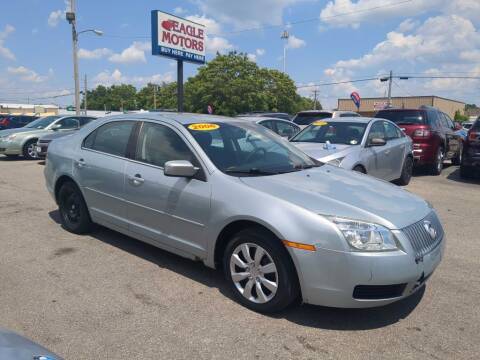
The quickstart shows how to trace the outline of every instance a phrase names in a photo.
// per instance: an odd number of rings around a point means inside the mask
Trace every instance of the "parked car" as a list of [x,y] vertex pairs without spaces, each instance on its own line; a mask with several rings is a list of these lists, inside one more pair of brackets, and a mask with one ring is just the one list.
[[0,131],[0,154],[6,155],[8,157],[15,157],[21,155],[27,159],[36,159],[36,144],[39,138],[55,131],[70,131],[79,128],[81,123],[86,119],[91,119],[91,117],[79,116],[47,116],[49,117],[40,118],[30,123],[23,128],[4,130]]
[[304,128],[310,124],[314,121],[319,120],[342,117],[360,117],[359,113],[348,111],[324,110],[308,110],[304,111],[298,112],[292,120],[292,121],[298,125],[302,128]]
[[271,130],[279,135],[288,139],[292,137],[296,134],[301,130],[299,126],[295,124],[290,121],[277,118],[250,116],[238,117],[238,118],[248,121],[251,121],[261,125]]
[[197,114],[149,113],[109,117],[92,122],[67,138],[61,138],[51,143],[44,172],[48,189],[57,203],[63,227],[74,233],[87,233],[97,223],[182,256],[203,261],[207,266],[224,269],[230,289],[241,304],[260,312],[280,311],[300,297],[306,303],[338,307],[370,307],[384,305],[409,296],[423,286],[440,262],[445,246],[444,232],[436,213],[427,202],[403,189],[377,179],[316,161],[261,125],[233,118]]
[[464,144],[462,162],[460,168],[460,173],[461,177],[465,178],[469,178],[473,177],[477,174],[480,174],[480,117],[474,123],[468,132],[467,138]]
[[25,126],[35,120],[38,119],[38,116],[18,115],[0,115],[0,130],[19,128]]
[[41,136],[38,140],[36,144],[36,157],[41,159],[46,157],[47,152],[49,144],[54,140],[72,134],[80,128],[87,124],[91,121],[97,119],[93,117],[83,117],[79,119],[79,127],[75,129],[71,130],[59,131],[48,133],[47,135]]
[[456,133],[455,125],[449,116],[436,108],[427,106],[423,106],[418,109],[390,109],[380,110],[374,117],[379,118],[387,119],[398,125],[413,141],[413,151],[415,164],[427,166],[433,175],[438,175],[442,172],[444,160],[451,159],[454,165],[459,165],[461,161],[463,143],[460,134]]
[[254,116],[263,117],[277,118],[286,120],[291,121],[291,117],[288,113],[274,112],[254,111],[253,112],[243,113],[237,115],[237,117],[250,117]]
[[45,348],[22,336],[6,329],[0,328],[0,359],[11,360],[61,360],[61,358]]
[[412,141],[395,124],[387,120],[362,117],[338,118],[316,121],[311,124],[300,133],[291,139],[292,143],[310,156],[320,161],[363,173],[388,181],[394,181],[400,185],[407,185],[410,181],[412,174],[413,164]]
[[464,128],[467,131],[471,128],[474,122],[475,121],[466,121],[462,123],[463,130]]

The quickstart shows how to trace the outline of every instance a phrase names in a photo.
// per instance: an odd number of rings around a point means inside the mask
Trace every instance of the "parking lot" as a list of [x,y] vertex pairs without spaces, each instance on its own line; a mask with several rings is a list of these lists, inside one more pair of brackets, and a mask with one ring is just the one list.
[[477,359],[480,348],[480,313],[479,309],[480,285],[478,278],[480,246],[480,182],[460,180],[458,167],[447,167],[439,178],[418,172],[406,189],[429,200],[439,212],[448,238],[445,258],[425,289],[408,299],[383,308],[359,310],[332,309],[312,306],[298,306],[274,316],[266,316],[252,312],[232,300],[220,273],[104,228],[98,228],[92,236],[76,236],[61,229],[55,203],[45,189],[42,163],[35,161],[9,160],[0,157],[0,237],[2,251],[0,257],[0,326],[16,331],[69,359],[166,359],[171,358],[194,359],[363,359],[368,358],[431,359]]

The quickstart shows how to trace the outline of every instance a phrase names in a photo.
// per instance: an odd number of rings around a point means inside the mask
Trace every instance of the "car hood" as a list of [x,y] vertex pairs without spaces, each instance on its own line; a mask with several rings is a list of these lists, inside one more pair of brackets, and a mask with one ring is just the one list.
[[76,133],[77,130],[72,130],[70,131],[65,131],[49,132],[45,135],[40,138],[39,140],[46,140],[50,141],[69,135]]
[[291,143],[304,152],[311,157],[321,161],[327,160],[328,161],[334,158],[343,157],[352,151],[356,149],[359,145],[332,144],[330,148],[326,149],[325,143],[299,142],[293,142]]
[[392,229],[401,229],[424,218],[431,210],[428,204],[421,198],[393,184],[362,174],[326,164],[320,167],[307,170],[270,176],[246,177],[239,178],[243,183],[253,188],[289,202],[318,214],[331,215],[377,223]]

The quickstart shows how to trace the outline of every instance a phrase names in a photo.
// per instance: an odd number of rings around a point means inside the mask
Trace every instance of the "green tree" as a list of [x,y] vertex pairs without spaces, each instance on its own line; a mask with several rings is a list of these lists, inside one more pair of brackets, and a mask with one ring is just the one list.
[[457,110],[454,115],[454,120],[457,121],[461,122],[466,121],[469,119],[468,116],[461,114],[460,110]]
[[[87,91],[88,101],[88,110],[102,110],[106,109],[108,111],[132,110],[137,109],[136,99],[137,89],[132,85],[123,84],[119,85],[112,85],[111,87],[107,87],[100,85],[95,89]],[[82,108],[84,105],[82,101]]]
[[155,97],[156,99],[156,109],[177,109],[177,104],[176,91],[177,93],[176,83],[163,83],[159,85],[150,83],[143,87],[137,94],[137,101],[139,108],[147,110],[155,109]]

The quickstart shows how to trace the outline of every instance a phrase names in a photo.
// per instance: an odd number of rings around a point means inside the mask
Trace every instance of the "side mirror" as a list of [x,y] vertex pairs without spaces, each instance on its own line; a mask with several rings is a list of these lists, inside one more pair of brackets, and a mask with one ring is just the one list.
[[200,169],[196,167],[188,161],[184,160],[173,160],[165,163],[164,168],[164,175],[172,177],[185,177],[189,178],[194,176]]
[[369,142],[369,146],[382,146],[386,145],[386,140],[382,138],[372,138]]

